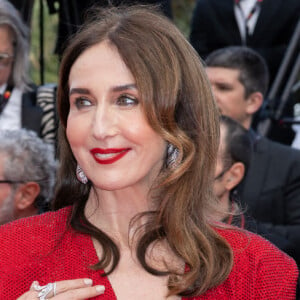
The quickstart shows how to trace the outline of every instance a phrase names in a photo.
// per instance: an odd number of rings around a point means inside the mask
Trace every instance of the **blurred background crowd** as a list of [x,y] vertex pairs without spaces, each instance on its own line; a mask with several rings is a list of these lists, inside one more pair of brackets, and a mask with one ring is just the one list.
[[[253,126],[258,127],[259,131],[274,140],[287,144],[293,144],[298,148],[298,132],[299,105],[297,105],[299,97],[299,84],[294,84],[299,78],[299,61],[295,67],[297,60],[297,50],[299,50],[299,34],[296,26],[299,18],[299,3],[295,0],[273,2],[269,0],[261,1],[241,1],[227,0],[220,3],[216,1],[178,0],[161,0],[125,1],[113,0],[113,4],[128,3],[154,3],[162,5],[164,13],[172,19],[189,40],[203,59],[212,51],[229,45],[243,45],[251,47],[260,53],[267,62],[270,74],[269,90],[262,108],[253,121]],[[94,4],[106,5],[108,1],[99,1],[91,0],[87,1],[39,0],[28,0],[24,1],[10,0],[19,9],[31,31],[30,52],[30,76],[35,84],[53,83],[57,81],[58,66],[64,43],[69,35],[75,32],[77,27],[83,22],[85,10]],[[246,40],[246,29],[249,22],[251,37]],[[290,74],[293,69],[295,74]],[[292,39],[294,33],[294,44]],[[287,50],[290,45],[289,53]]]

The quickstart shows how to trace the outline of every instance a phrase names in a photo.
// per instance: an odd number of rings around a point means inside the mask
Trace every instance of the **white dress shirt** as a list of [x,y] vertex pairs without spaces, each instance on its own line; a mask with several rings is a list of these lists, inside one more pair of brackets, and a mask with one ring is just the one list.
[[248,27],[248,33],[251,34],[255,31],[254,30],[260,11],[260,7],[258,7],[253,15],[250,19],[250,20],[246,22],[246,20],[245,20],[250,13],[252,9],[256,4],[257,0],[241,0],[239,6],[235,4],[234,7],[234,11],[237,22],[242,40],[245,45],[246,41],[246,24]]
[[[11,95],[4,109],[0,115],[0,129],[19,129],[21,128],[21,124],[22,96],[22,92],[19,88],[14,88],[12,91]],[[1,86],[0,87],[0,94],[4,93],[7,85],[5,84]]]

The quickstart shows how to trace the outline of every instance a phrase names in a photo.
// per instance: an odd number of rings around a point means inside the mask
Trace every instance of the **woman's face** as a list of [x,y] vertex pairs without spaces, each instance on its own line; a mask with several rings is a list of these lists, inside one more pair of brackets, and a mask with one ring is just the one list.
[[13,40],[12,36],[13,34],[9,27],[1,24],[0,29],[0,86],[6,83],[7,83],[8,80],[10,76],[12,70],[13,54],[14,54],[13,50]]
[[114,46],[105,41],[88,49],[80,55],[71,68],[69,79],[70,95],[69,94],[70,108],[67,123],[67,136],[75,158],[95,187],[107,190],[116,190],[139,185],[149,188],[162,166],[166,147],[166,142],[152,128],[147,121],[140,102],[140,95],[135,84],[135,80]]

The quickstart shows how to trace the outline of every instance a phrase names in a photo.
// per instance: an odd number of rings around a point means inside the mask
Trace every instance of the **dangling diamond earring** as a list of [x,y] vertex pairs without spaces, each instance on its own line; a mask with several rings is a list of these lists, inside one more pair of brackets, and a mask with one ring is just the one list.
[[173,145],[169,143],[167,146],[167,166],[170,167],[174,166],[177,160],[179,153],[178,147],[177,149],[174,145]]
[[79,181],[84,184],[87,184],[88,180],[88,179],[85,174],[84,172],[78,164],[77,163],[76,172],[76,176]]

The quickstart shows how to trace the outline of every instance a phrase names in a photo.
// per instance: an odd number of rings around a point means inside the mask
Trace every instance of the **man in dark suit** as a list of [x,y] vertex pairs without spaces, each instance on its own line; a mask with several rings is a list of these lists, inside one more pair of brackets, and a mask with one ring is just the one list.
[[215,172],[214,187],[214,192],[218,199],[218,203],[220,210],[216,216],[219,220],[229,224],[234,225],[261,235],[282,250],[291,256],[295,256],[295,252],[294,245],[286,238],[272,230],[268,230],[262,222],[258,222],[253,217],[248,214],[240,204],[239,188],[242,184],[248,170],[252,154],[252,143],[249,135],[249,131],[240,124],[228,116],[222,115],[220,119],[220,141]]
[[[209,53],[217,49],[229,46],[247,46],[253,49],[263,56],[267,63],[270,74],[270,88],[273,87],[273,83],[287,49],[292,36],[300,19],[300,0],[294,0],[197,0],[192,19],[190,38],[191,43],[202,58],[205,59]],[[269,130],[267,136],[273,140],[290,145],[295,137],[295,133],[290,124],[283,125],[277,119],[272,122]],[[276,82],[276,87],[279,91],[285,88],[293,67],[297,57],[297,50],[290,57],[285,74],[281,80]],[[279,95],[272,95],[272,99],[268,99],[269,103],[267,107],[270,107],[263,116],[278,110],[281,99]],[[282,117],[293,118],[293,97],[289,97],[282,112]],[[258,114],[255,118],[254,127],[257,127],[262,119]],[[272,119],[275,115],[271,115]]]
[[219,48],[236,45],[242,45],[250,47],[261,54],[265,59],[269,68],[271,82],[273,81],[295,28],[300,16],[300,1],[298,0],[228,0],[198,0],[193,13],[190,38],[191,43],[204,60],[209,53]]
[[241,200],[251,215],[257,220],[263,223],[270,231],[283,236],[293,243],[296,253],[294,257],[299,265],[300,261],[300,151],[272,141],[259,135],[250,128],[253,116],[261,107],[268,84],[268,69],[262,57],[256,52],[246,47],[227,47],[213,52],[206,58],[206,70],[218,105],[222,114],[226,115],[237,121],[247,129],[251,135],[253,143],[253,153],[248,172],[240,191]]

